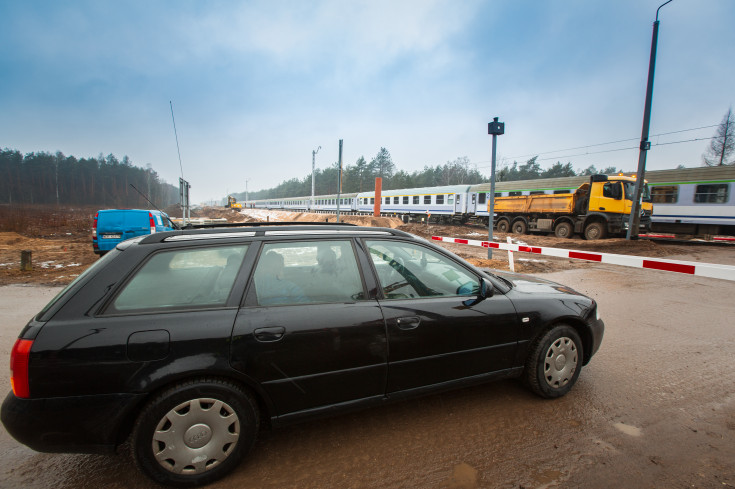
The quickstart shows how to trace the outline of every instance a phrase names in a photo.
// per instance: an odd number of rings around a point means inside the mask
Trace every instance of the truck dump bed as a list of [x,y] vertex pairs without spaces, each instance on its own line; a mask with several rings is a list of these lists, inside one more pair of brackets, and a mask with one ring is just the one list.
[[570,214],[574,213],[574,206],[577,196],[576,192],[573,194],[558,194],[554,195],[544,194],[525,196],[519,196],[497,197],[495,200],[495,213],[525,213],[529,214],[538,213],[547,213]]

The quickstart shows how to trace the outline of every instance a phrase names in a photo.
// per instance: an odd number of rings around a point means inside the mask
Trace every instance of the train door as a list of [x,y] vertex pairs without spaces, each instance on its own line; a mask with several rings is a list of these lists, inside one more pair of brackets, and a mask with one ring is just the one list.
[[463,214],[463,207],[464,203],[462,198],[462,194],[455,194],[455,198],[454,211],[455,214]]
[[466,212],[469,214],[475,214],[476,210],[477,200],[477,193],[469,193],[468,196],[469,201],[467,203],[467,208]]

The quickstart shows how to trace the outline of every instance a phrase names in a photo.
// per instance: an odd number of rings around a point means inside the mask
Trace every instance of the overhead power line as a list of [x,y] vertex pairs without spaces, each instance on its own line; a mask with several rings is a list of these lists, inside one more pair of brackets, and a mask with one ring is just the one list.
[[[633,138],[623,139],[619,140],[593,144],[582,146],[561,149],[552,151],[536,152],[516,156],[508,157],[508,159],[512,159],[549,154],[567,151],[570,151],[614,144],[631,141],[639,141],[638,136]],[[719,126],[720,124],[711,125],[698,127],[650,135],[649,138],[681,133],[710,128]]]
[[[619,148],[606,150],[587,152],[575,154],[556,156],[544,158],[537,158],[537,161],[559,160],[569,158],[599,154],[632,150],[638,150],[639,146],[633,146],[631,147]],[[717,136],[705,138],[698,138],[651,144],[652,147],[700,141],[715,139]],[[490,167],[490,165],[485,165],[483,166],[476,166],[477,169]],[[480,161],[479,163],[483,163],[488,161]],[[592,145],[588,147],[597,146],[598,145]]]

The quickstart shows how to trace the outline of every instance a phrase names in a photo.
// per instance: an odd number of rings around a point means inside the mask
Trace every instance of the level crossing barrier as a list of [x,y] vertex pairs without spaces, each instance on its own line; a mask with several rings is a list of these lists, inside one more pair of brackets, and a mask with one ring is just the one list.
[[512,252],[524,252],[566,258],[579,259],[589,261],[630,267],[652,269],[720,279],[735,281],[735,266],[664,259],[657,259],[632,255],[626,255],[554,248],[530,246],[508,243],[502,243],[438,236],[432,236],[431,240],[444,242],[504,250]]

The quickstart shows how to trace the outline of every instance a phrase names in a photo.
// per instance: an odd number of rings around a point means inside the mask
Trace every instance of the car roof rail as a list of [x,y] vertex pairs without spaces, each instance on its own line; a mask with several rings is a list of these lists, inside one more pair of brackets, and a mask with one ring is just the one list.
[[198,229],[217,228],[246,227],[275,226],[321,225],[338,226],[356,226],[355,224],[338,222],[315,222],[311,221],[301,222],[290,221],[284,222],[277,222],[233,222],[223,223],[201,224],[187,224],[186,226],[182,226],[182,230]]
[[268,236],[276,236],[293,237],[304,236],[349,235],[388,235],[410,237],[416,237],[401,230],[391,228],[359,226],[347,223],[290,222],[288,223],[238,223],[242,224],[259,224],[254,226],[204,226],[200,228],[186,228],[179,230],[157,233],[145,237],[139,244],[160,243],[166,241],[187,241],[209,239],[219,239]]

